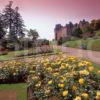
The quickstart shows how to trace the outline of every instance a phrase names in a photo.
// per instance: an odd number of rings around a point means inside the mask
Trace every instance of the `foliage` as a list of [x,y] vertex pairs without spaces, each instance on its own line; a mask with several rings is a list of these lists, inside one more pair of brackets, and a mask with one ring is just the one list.
[[58,45],[64,44],[63,43],[67,40],[61,37],[58,41]]
[[49,45],[49,40],[45,39],[38,39],[37,42],[37,46]]
[[7,5],[3,11],[2,18],[4,22],[6,25],[6,27],[5,28],[9,30],[8,34],[9,32],[9,38],[13,40],[14,41],[18,41],[17,38],[18,40],[18,36],[20,36],[24,35],[23,30],[23,25],[24,27],[23,22],[23,21],[19,12],[18,13],[18,8],[17,6],[14,10],[12,7],[13,1],[10,1],[8,5]]
[[38,32],[35,30],[30,29],[28,33],[28,36],[32,38],[33,42],[36,41],[39,36]]
[[75,28],[72,33],[72,36],[78,37],[82,37],[81,34],[82,36],[82,32],[81,28],[77,27],[79,28]]
[[100,19],[96,19],[98,20],[92,20],[90,24],[90,26],[91,26],[94,31],[95,29],[95,31],[100,29]]
[[3,39],[6,33],[4,30],[4,22],[2,21],[1,14],[0,15],[0,40]]
[[[26,79],[30,87],[31,85],[32,87],[33,93],[33,98],[45,100],[53,98],[56,98],[56,100],[64,100],[64,99],[68,100],[77,98],[79,96],[80,98],[89,99],[93,98],[94,99],[100,96],[96,95],[99,93],[100,85],[99,86],[100,80],[100,76],[99,78],[100,71],[98,70],[95,74],[94,71],[95,68],[91,62],[85,60],[79,59],[73,56],[70,56],[66,57],[66,55],[62,55],[62,53],[58,53],[60,54],[53,57],[47,56],[45,56],[37,58],[31,58],[31,60],[27,62],[19,61],[18,60],[8,61],[0,64],[0,82],[4,83],[5,82],[11,83],[14,82],[26,82]],[[27,79],[28,77],[28,81]]]
[[[2,53],[6,53],[6,55],[0,55],[0,61],[12,60],[15,59],[22,58],[26,57],[24,58],[28,57],[33,56],[40,54],[53,53],[53,48],[49,46],[44,46],[40,47],[35,48],[37,49],[33,48],[23,50],[13,51],[8,52],[3,50],[5,52],[0,52]],[[8,53],[8,54],[7,55],[7,53]]]
[[35,66],[32,67],[31,73],[28,81],[31,86],[33,86],[33,98],[41,100],[39,99],[45,100],[53,98],[57,97],[56,98],[56,100],[74,100],[78,100],[75,98],[79,97],[79,98],[88,100],[89,99],[94,99],[98,97],[100,98],[97,94],[99,92],[100,87],[99,83],[100,81],[100,77],[98,76],[99,72],[98,70],[98,74],[95,74],[93,73],[94,67],[91,62],[90,62],[83,60],[77,59],[77,58],[72,56],[68,57],[60,55],[53,59],[49,59],[48,57],[38,60],[38,62],[35,62]]
[[100,30],[96,31],[96,36],[99,37],[100,37]]
[[88,38],[87,39],[83,40],[85,39],[79,39],[65,42],[63,45],[66,46],[76,48],[88,49],[89,50],[100,51],[100,39]]

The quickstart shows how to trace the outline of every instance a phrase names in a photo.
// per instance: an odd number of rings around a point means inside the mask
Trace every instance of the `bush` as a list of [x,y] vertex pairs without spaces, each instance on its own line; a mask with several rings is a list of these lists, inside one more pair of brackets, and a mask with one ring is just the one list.
[[80,45],[81,50],[82,49],[87,50],[87,44],[83,43]]
[[100,87],[99,82],[100,84],[100,79],[99,75],[100,71],[99,71],[95,73],[93,72],[95,68],[92,64],[91,62],[79,59],[73,56],[66,57],[64,54],[63,56],[61,52],[59,55],[52,57],[47,56],[36,58],[31,58],[31,61],[25,62],[14,60],[15,61],[10,61],[0,64],[0,83],[10,83],[15,82],[13,83],[20,82],[26,82],[26,79],[31,90],[31,95],[33,98],[31,99],[44,100],[77,100],[77,98],[79,98],[83,100],[87,100],[91,99],[95,100],[96,98],[100,98]]
[[28,82],[29,82],[32,92],[31,94],[33,95],[33,99],[42,100],[54,100],[52,99],[61,100],[77,100],[77,98],[79,98],[83,100],[93,99],[93,100],[98,96],[97,93],[100,93],[99,89],[100,89],[99,85],[100,79],[100,78],[97,74],[93,73],[94,68],[91,62],[90,62],[83,60],[78,59],[75,57],[71,57],[71,56],[66,58],[65,56],[61,56],[61,55],[55,58],[50,60],[48,57],[40,60],[35,64],[37,65],[33,67],[34,71],[32,74],[30,74]]
[[18,61],[7,61],[9,62],[2,63],[0,67],[0,83],[10,83],[25,82],[27,79],[28,71],[27,67],[26,67],[24,62]]
[[95,36],[100,38],[100,30],[97,31]]
[[1,49],[0,51],[0,55],[7,55],[8,54],[8,50],[4,49]]

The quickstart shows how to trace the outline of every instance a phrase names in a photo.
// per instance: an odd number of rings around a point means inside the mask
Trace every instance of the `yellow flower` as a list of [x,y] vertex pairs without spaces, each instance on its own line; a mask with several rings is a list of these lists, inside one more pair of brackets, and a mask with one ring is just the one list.
[[52,75],[54,76],[58,76],[60,74],[57,72]]
[[66,80],[63,79],[61,79],[60,82],[62,83]]
[[51,72],[52,70],[52,68],[50,67],[46,69]]
[[61,65],[61,61],[57,61],[58,66],[60,63]]
[[59,77],[61,78],[60,81],[62,83],[67,79],[63,76]]
[[97,91],[96,96],[96,100],[100,100],[100,91]]
[[51,80],[47,82],[49,83],[48,84],[50,85],[54,82]]
[[89,98],[89,95],[86,93],[84,93],[81,95],[85,98]]
[[95,96],[96,100],[100,100],[100,96],[96,96],[96,98]]
[[93,65],[92,67],[91,65],[89,68],[88,66],[89,71],[93,71],[94,69]]
[[81,98],[82,97],[78,96],[73,100],[81,100]]
[[81,62],[79,62],[78,66],[81,67],[83,67],[85,65]]
[[34,86],[39,87],[41,86],[41,81],[40,81]]
[[64,97],[68,95],[68,91],[64,90],[66,91],[63,91],[62,95],[64,96]]
[[81,79],[80,77],[79,82],[81,85],[84,84],[85,81],[82,77]]
[[36,72],[32,70],[28,71],[32,74]]
[[58,87],[63,88],[64,86],[64,84],[58,84]]
[[76,86],[72,86],[72,90],[76,91],[77,89],[77,87]]
[[50,89],[46,89],[45,92],[45,94],[49,94],[51,92]]
[[100,91],[97,91],[96,95],[99,96],[100,96]]
[[70,66],[68,65],[70,64],[66,64],[66,67]]
[[60,69],[65,69],[65,66],[61,65]]
[[33,80],[37,80],[39,78],[37,76],[33,76],[32,79]]
[[89,75],[89,72],[87,70],[83,70],[78,72],[82,75]]
[[98,70],[98,74],[100,74],[100,70]]

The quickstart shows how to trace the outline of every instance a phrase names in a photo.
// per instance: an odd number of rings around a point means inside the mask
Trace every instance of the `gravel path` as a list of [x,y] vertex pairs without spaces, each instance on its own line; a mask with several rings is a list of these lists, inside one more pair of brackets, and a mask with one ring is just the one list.
[[16,96],[17,97],[16,91],[12,90],[0,90],[0,100],[17,100]]

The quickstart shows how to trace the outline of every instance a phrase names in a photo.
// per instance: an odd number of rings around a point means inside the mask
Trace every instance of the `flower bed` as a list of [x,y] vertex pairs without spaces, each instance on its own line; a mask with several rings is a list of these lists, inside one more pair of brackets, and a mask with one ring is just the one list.
[[45,56],[37,58],[32,58],[30,62],[15,61],[11,61],[0,64],[0,83],[25,82],[27,81],[28,83],[28,100],[70,100],[100,100],[100,77],[99,73],[93,73],[94,67],[91,62],[79,59],[73,56],[67,57],[65,55],[59,54],[61,55],[53,56]]
[[31,90],[29,97],[30,96],[31,96],[31,100],[67,100],[100,100],[100,78],[98,74],[93,73],[94,68],[91,62],[85,61],[78,59],[75,57],[69,57],[59,56],[55,58],[50,60],[49,58],[44,58],[40,60],[36,63],[36,66],[33,66],[31,73],[28,80],[30,86],[29,90]]
[[0,64],[0,83],[12,83],[25,82],[27,80],[28,72],[27,68],[25,63],[20,61],[10,61]]

